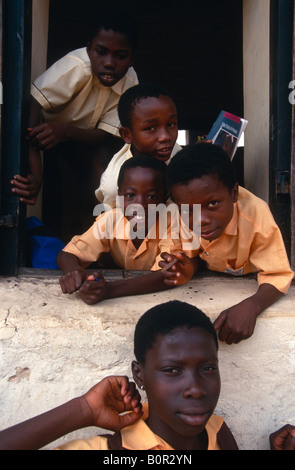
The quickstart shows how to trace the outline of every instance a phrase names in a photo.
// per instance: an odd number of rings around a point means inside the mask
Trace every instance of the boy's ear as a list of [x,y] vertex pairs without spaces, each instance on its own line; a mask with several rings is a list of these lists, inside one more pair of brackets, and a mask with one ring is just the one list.
[[133,378],[138,388],[142,389],[144,385],[143,378],[143,374],[141,365],[136,361],[132,361],[132,370]]
[[121,127],[119,130],[119,132],[121,136],[125,143],[130,144],[132,143],[131,132],[131,130],[129,128],[125,127]]

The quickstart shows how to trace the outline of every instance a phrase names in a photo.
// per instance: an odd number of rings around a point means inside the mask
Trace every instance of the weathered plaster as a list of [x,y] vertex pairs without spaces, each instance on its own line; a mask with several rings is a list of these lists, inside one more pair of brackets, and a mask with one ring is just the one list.
[[[43,274],[36,272],[13,278],[0,278],[0,305],[0,405],[1,411],[0,430],[56,406],[86,391],[93,385],[108,374],[130,374],[130,364],[133,357],[133,331],[137,320],[150,306],[173,299],[187,301],[199,307],[214,320],[221,311],[254,293],[256,289],[256,279],[207,276],[193,279],[188,285],[160,293],[104,301],[96,306],[87,306],[75,294],[71,296],[63,295],[59,287],[57,273]],[[288,295],[267,310],[259,317],[254,334],[251,338],[236,345],[220,344],[220,366],[222,381],[222,390],[216,412],[224,416],[235,435],[241,449],[268,449],[268,434],[287,422],[295,423],[294,391],[295,387],[295,314],[294,310],[295,290],[293,285]],[[98,433],[97,429],[88,429],[73,434],[83,436]],[[122,276],[118,273],[107,272],[106,277]]]

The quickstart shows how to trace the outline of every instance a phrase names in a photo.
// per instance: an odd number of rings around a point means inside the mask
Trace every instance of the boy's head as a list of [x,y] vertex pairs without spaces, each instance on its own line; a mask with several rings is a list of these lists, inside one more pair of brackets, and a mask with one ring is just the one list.
[[[217,238],[223,233],[233,216],[234,204],[238,199],[238,185],[235,171],[232,164],[227,155],[221,147],[208,143],[201,143],[186,148],[181,151],[172,159],[167,168],[167,187],[172,199],[180,207],[184,204],[188,204],[191,210],[194,204],[201,204],[201,237],[211,241]],[[192,220],[189,227],[193,227]]]
[[166,170],[166,164],[153,158],[149,155],[142,154],[133,157],[125,161],[121,167],[118,178],[118,195],[124,197],[124,212],[129,220],[133,219],[136,224],[144,227],[144,235],[147,231],[149,226],[148,221],[148,216],[150,212],[147,210],[149,205],[156,205],[165,203],[167,198],[167,194],[165,182]]
[[120,133],[123,140],[131,145],[133,155],[144,153],[148,154],[162,161],[168,161],[178,136],[177,117],[177,112],[175,104],[170,94],[159,85],[151,83],[142,83],[127,90],[121,97],[118,106],[118,112],[121,125]]
[[139,320],[136,326],[134,338],[134,351],[136,359],[132,364],[134,378],[138,386],[146,390],[149,406],[149,415],[148,422],[149,426],[172,445],[176,446],[179,436],[190,437],[197,437],[204,429],[206,424],[214,410],[217,403],[220,391],[220,380],[217,355],[218,349],[217,336],[211,321],[203,312],[194,306],[180,301],[172,301],[150,308]]
[[109,13],[99,15],[99,21],[93,26],[90,38],[87,44],[87,51],[90,59],[93,72],[104,86],[111,87],[124,77],[128,70],[128,68],[132,66],[134,53],[137,43],[137,31],[135,23],[129,15],[122,13]]

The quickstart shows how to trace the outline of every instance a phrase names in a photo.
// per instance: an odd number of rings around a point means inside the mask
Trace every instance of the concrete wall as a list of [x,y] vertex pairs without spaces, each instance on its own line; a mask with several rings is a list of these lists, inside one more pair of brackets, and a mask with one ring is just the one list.
[[269,75],[270,71],[269,64],[270,59],[269,54],[270,28],[270,0],[243,0],[243,44],[244,82],[244,116],[249,122],[245,134],[244,163],[244,184],[247,189],[268,202],[269,198],[269,95]]
[[[75,296],[62,295],[56,274],[52,273],[50,277],[41,275],[37,271],[31,275],[0,279],[0,407],[1,411],[0,430],[50,409],[86,391],[99,380],[110,374],[130,374],[130,364],[133,357],[133,331],[137,320],[150,306],[173,299],[177,299],[189,302],[204,310],[213,321],[221,311],[254,293],[256,289],[256,280],[224,277],[207,277],[194,279],[188,285],[161,293],[105,301],[95,306],[88,306]],[[295,314],[294,310],[295,290],[293,285],[288,295],[271,307],[260,316],[253,337],[237,345],[221,344],[219,353],[222,382],[222,390],[216,412],[225,417],[235,436],[241,449],[268,449],[268,434],[288,422],[295,424],[294,390],[295,386]],[[74,432],[74,436],[98,434],[97,428]],[[112,278],[114,272],[108,272],[105,277]]]

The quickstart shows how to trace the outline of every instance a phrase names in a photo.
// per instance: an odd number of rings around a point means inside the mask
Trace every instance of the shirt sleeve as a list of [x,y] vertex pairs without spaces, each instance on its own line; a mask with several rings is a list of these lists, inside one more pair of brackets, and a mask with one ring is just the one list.
[[106,438],[102,436],[95,436],[95,437],[87,439],[77,439],[70,441],[67,443],[61,445],[54,449],[55,450],[109,450],[108,447],[107,442],[107,438]]
[[75,255],[80,261],[83,267],[86,267],[93,262],[97,261],[100,257],[102,253],[106,253],[110,251],[110,241],[112,238],[113,222],[112,218],[113,212],[109,210],[108,212],[98,217],[92,227],[87,231],[84,234],[73,237],[71,241],[66,245],[62,251]]
[[294,274],[290,267],[281,233],[278,227],[274,227],[268,234],[261,233],[257,233],[254,238],[250,255],[250,261],[256,268],[258,272],[257,279],[259,285],[266,283],[271,284],[281,292],[283,293],[287,293],[293,278]]
[[80,58],[70,54],[69,54],[56,62],[32,83],[31,88],[31,94],[39,103],[45,111],[49,111],[64,105],[68,103],[81,89],[91,76],[91,72],[85,62]]

